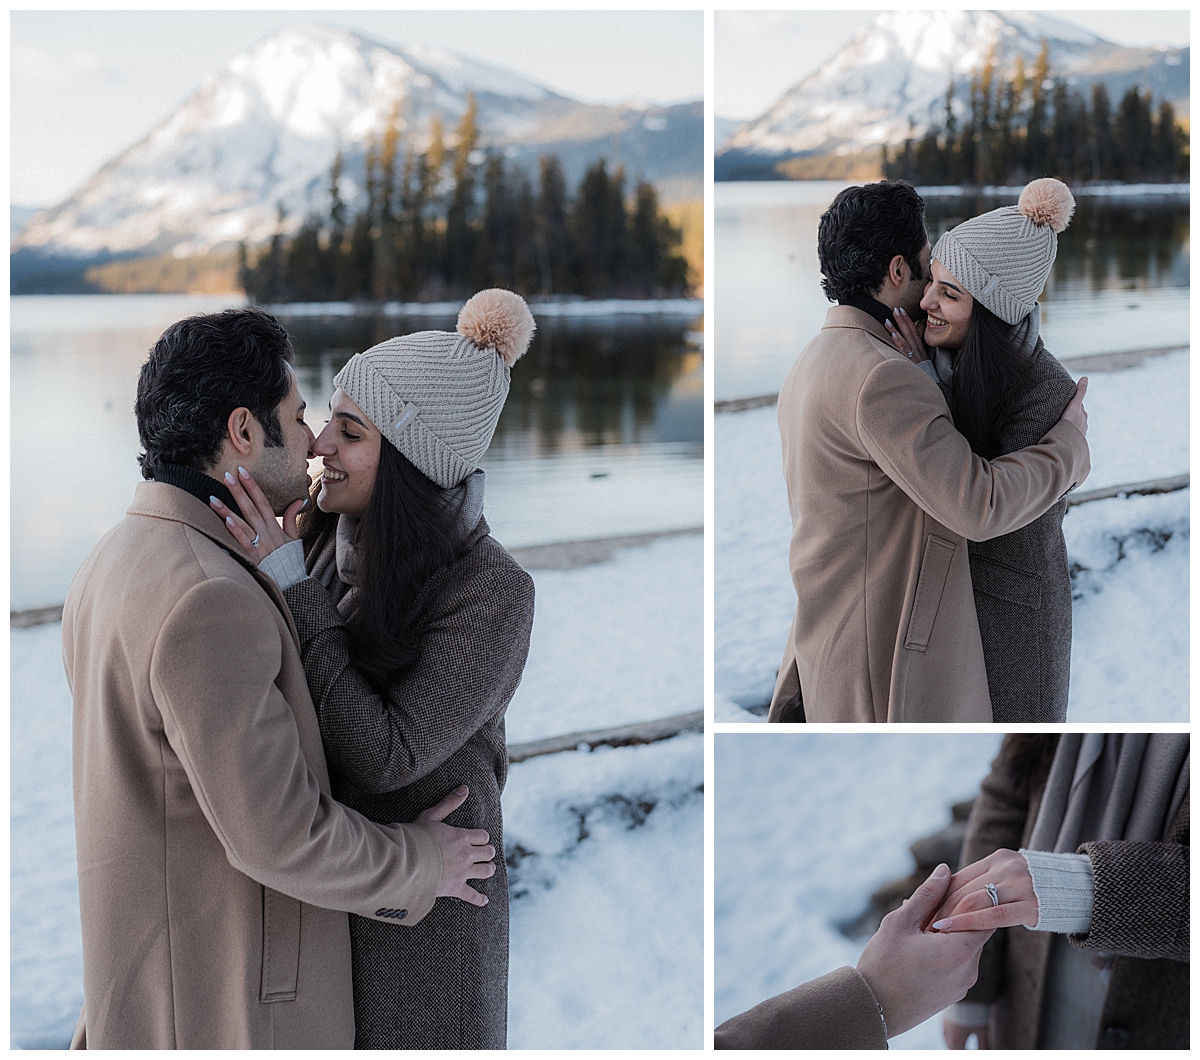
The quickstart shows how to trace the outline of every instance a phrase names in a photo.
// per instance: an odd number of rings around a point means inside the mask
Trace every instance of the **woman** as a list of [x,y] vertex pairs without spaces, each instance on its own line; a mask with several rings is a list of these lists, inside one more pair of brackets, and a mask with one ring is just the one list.
[[[527,349],[535,324],[523,300],[506,290],[477,293],[462,309],[455,333],[425,332],[394,338],[352,358],[336,377],[330,419],[312,447],[324,466],[307,511],[297,523],[298,502],[286,511],[282,529],[250,477],[230,487],[245,522],[216,502],[212,505],[281,587],[294,617],[337,799],[377,822],[407,822],[449,788],[466,783],[470,798],[447,823],[486,829],[497,849],[503,850],[500,798],[508,768],[503,714],[522,676],[533,618],[533,581],[492,537],[482,513],[484,473],[479,468],[508,393],[510,367]],[[482,882],[479,903],[441,902],[414,928],[350,916],[357,1048],[504,1048],[506,1040],[508,919],[506,874],[502,855],[494,876]]]
[[961,1049],[974,1033],[981,1048],[1026,1049],[1182,1049],[1189,1045],[1190,951],[1189,940],[1190,738],[1187,733],[1008,734],[973,807],[963,845],[963,863],[931,925],[939,933],[1003,928],[983,950],[978,981],[963,1003],[948,1010],[943,1025],[948,1046]]
[[[1003,207],[964,222],[942,236],[931,253],[931,281],[920,304],[928,315],[922,334],[902,309],[894,313],[899,330],[887,324],[898,349],[909,352],[943,389],[956,426],[979,456],[991,459],[1040,442],[1059,419],[1077,389],[1069,374],[1041,343],[1037,301],[1055,259],[1058,233],[1066,229],[1075,206],[1070,190],[1059,180],[1044,178],[1026,185],[1016,206]],[[1067,508],[1065,498],[1027,526],[992,540],[969,543],[968,551],[994,723],[1066,721],[1071,643],[1071,588],[1062,522]]]

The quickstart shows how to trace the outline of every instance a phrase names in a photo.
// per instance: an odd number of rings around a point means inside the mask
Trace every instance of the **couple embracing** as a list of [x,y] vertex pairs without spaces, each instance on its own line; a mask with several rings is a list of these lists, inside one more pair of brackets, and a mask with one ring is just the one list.
[[[253,308],[178,321],[159,338],[140,374],[136,406],[143,476],[125,520],[104,537],[76,574],[63,611],[63,655],[73,699],[73,778],[84,971],[84,1008],[72,1045],[95,1048],[503,1048],[505,1044],[508,920],[500,803],[507,767],[503,714],[523,674],[533,617],[533,581],[491,537],[483,513],[483,472],[478,469],[508,392],[510,367],[530,343],[535,324],[523,300],[507,291],[485,291],[467,301],[454,333],[426,332],[395,338],[354,356],[338,375],[327,426],[315,437],[305,422],[289,337],[273,317]],[[307,460],[320,456],[323,473],[310,487]]]
[[826,295],[835,301],[820,332],[795,361],[779,394],[778,414],[793,530],[789,561],[798,603],[771,705],[771,722],[1062,722],[1066,718],[1071,636],[1071,592],[1062,524],[1068,494],[1091,470],[1083,402],[1087,379],[1076,385],[1040,340],[1038,302],[1075,204],[1068,187],[1051,177],[1027,185],[1017,203],[965,221],[929,246],[922,198],[907,183],[886,181],[843,190],[819,221],[818,250]]

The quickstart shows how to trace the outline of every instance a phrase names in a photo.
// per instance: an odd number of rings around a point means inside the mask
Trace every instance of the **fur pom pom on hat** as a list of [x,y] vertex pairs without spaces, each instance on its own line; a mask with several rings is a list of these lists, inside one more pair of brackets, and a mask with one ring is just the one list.
[[510,388],[510,368],[528,349],[536,324],[523,298],[509,291],[494,289],[477,293],[462,307],[455,332],[425,331],[390,339],[352,357],[334,380],[394,447],[425,475],[444,489],[456,486],[475,470],[488,447]]
[[1022,191],[1017,206],[1019,212],[1030,219],[1036,225],[1050,227],[1057,235],[1067,228],[1075,208],[1075,199],[1066,184],[1054,178],[1040,178],[1029,183]]
[[1017,205],[1003,207],[970,219],[940,237],[931,253],[975,299],[1011,326],[1017,324],[1036,308],[1037,300],[1044,288],[1057,253],[1057,234],[1066,230],[1076,204],[1067,185],[1054,178],[1040,178],[1029,183],[1023,190]]
[[482,348],[495,350],[510,368],[527,351],[536,326],[532,315],[522,297],[506,290],[495,288],[476,293],[461,309],[457,322],[457,331]]

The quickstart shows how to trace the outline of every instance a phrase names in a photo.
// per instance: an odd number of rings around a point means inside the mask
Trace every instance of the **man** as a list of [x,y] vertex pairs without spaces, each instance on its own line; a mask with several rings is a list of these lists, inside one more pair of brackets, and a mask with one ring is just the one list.
[[466,798],[462,787],[411,825],[378,826],[332,800],[321,741],[292,622],[282,597],[209,506],[212,494],[234,504],[221,479],[241,466],[250,470],[280,512],[307,496],[306,460],[314,437],[304,422],[288,336],[272,317],[252,308],[190,318],[166,330],[141,371],[136,406],[144,477],[125,520],[103,538],[74,577],[63,615],[63,654],[73,698],[73,780],[84,963],[84,1010],[72,1045],[96,1048],[353,1047],[354,1027],[347,911],[406,927],[418,922],[442,895],[482,904],[487,900],[465,882],[495,873],[487,832],[452,828],[441,821]]
[[1061,420],[1039,444],[989,462],[974,455],[967,440],[955,430],[937,383],[892,344],[885,326],[894,310],[917,318],[931,256],[922,201],[911,185],[887,181],[844,190],[820,219],[818,247],[826,294],[841,304],[829,309],[824,327],[796,360],[780,391],[778,413],[793,529],[790,567],[798,604],[770,708],[770,722],[992,722],[991,708],[965,541],[994,538],[1029,523],[1085,478],[1090,468],[1081,386]]

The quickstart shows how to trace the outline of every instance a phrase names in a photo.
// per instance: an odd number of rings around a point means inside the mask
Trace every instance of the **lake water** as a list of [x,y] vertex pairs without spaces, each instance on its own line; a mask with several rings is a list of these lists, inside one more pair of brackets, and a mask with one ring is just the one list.
[[[821,290],[815,238],[819,218],[845,182],[722,182],[715,185],[715,399],[724,400],[776,393],[795,357],[820,328],[830,304]],[[1058,257],[1042,300],[1042,334],[1048,349],[1060,359],[1189,343],[1189,198],[1185,195],[1118,197],[1079,196],[1071,226],[1060,236]],[[1019,191],[990,197],[925,194],[930,241],[968,217],[1016,201]]]
[[[699,313],[654,316],[540,317],[531,349],[513,370],[511,392],[483,467],[489,472],[485,512],[498,540],[510,547],[692,527],[703,523],[703,360]],[[237,302],[229,296],[101,295],[93,296],[21,296],[10,298],[12,477],[23,481],[11,487],[11,607],[16,610],[61,604],[75,569],[104,532],[121,519],[141,475],[135,459],[140,449],[132,410],[138,372],[150,347],[168,324],[188,314],[217,311]],[[297,351],[297,375],[314,431],[323,424],[334,375],[353,353],[397,334],[426,329],[453,330],[454,316],[289,317],[280,311]]]

